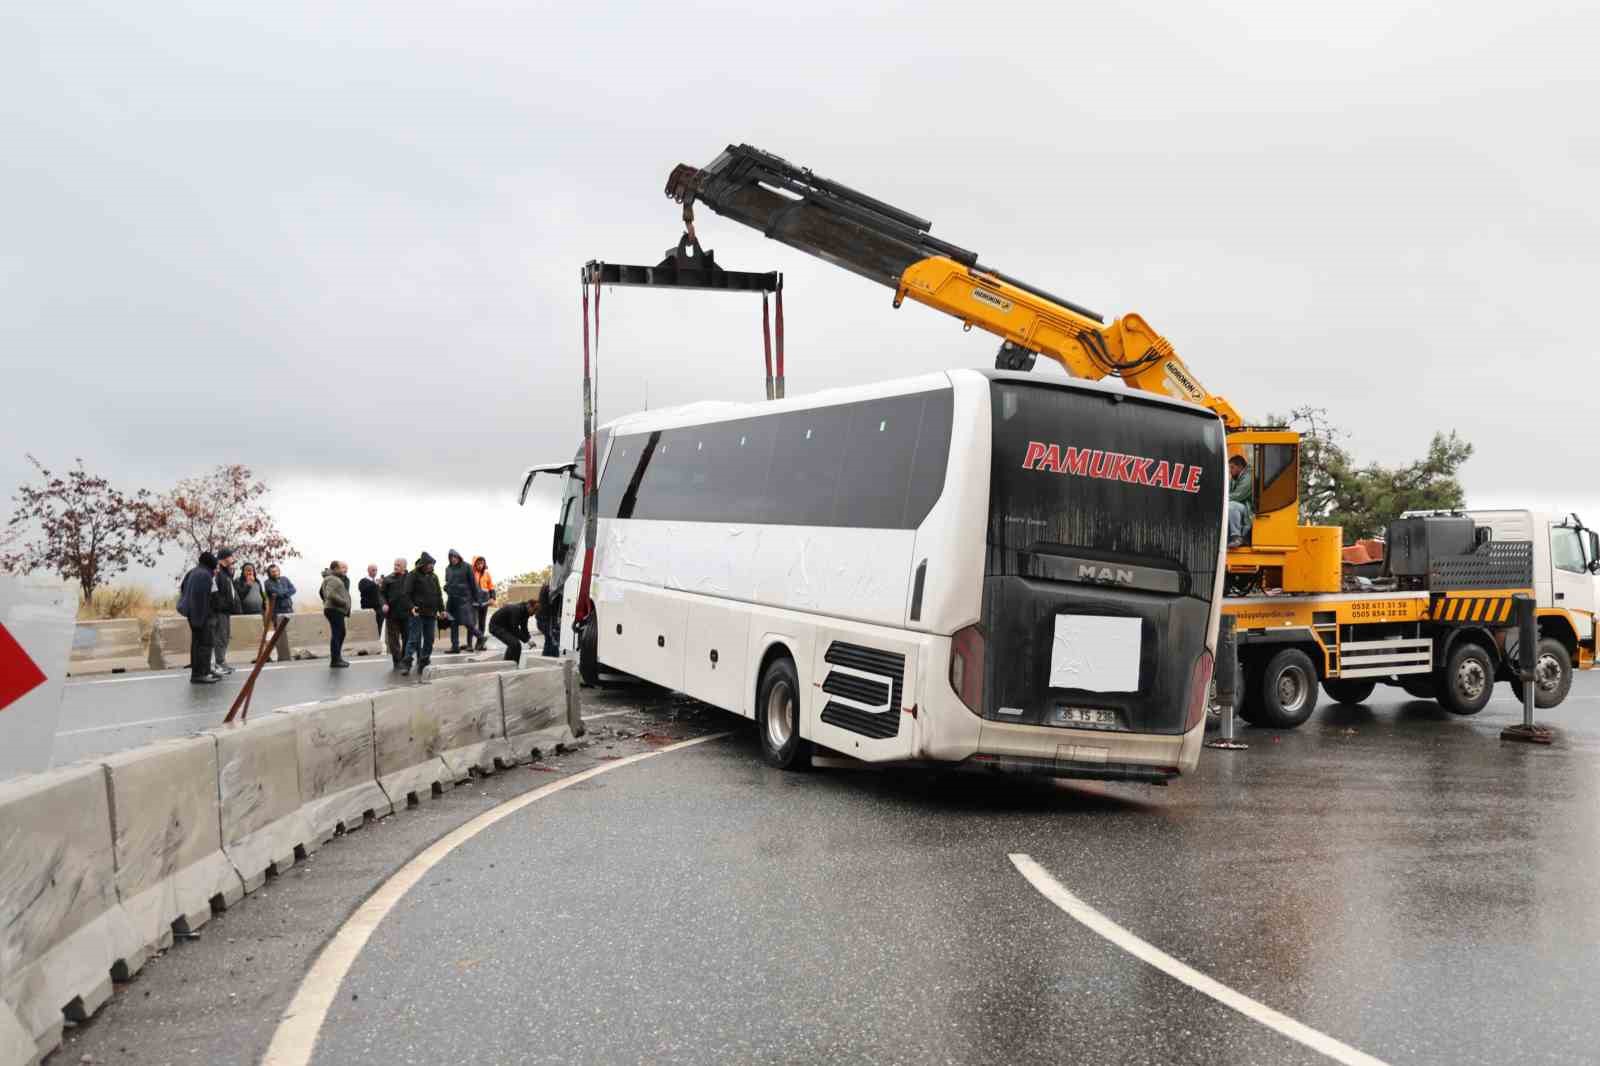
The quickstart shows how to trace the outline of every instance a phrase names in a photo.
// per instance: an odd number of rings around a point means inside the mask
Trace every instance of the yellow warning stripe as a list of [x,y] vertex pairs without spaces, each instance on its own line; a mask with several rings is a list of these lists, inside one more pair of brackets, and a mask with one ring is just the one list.
[[1510,596],[1495,595],[1491,596],[1442,596],[1435,600],[1428,615],[1433,621],[1503,623],[1512,616],[1512,600]]

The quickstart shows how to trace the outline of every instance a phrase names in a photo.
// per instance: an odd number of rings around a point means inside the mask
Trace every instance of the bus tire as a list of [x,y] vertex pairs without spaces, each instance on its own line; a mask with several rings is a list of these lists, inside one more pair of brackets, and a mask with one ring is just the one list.
[[1329,679],[1322,682],[1322,687],[1329,697],[1338,703],[1349,705],[1363,704],[1376,689],[1376,681],[1360,679],[1352,680]]
[[1309,656],[1298,648],[1285,648],[1272,656],[1262,670],[1257,686],[1258,692],[1257,725],[1285,729],[1298,727],[1310,717],[1318,702],[1318,686],[1317,671]]
[[579,627],[578,640],[578,667],[581,680],[587,687],[598,687],[600,680],[600,668],[597,645],[598,637],[598,622],[596,614],[591,613],[589,619]]
[[1462,640],[1452,649],[1436,682],[1439,703],[1449,712],[1463,716],[1476,714],[1486,705],[1492,695],[1496,667],[1488,652],[1478,643]]
[[800,736],[800,687],[794,663],[787,655],[780,655],[772,660],[763,672],[757,694],[756,723],[764,761],[773,767],[785,770],[802,770],[811,766],[812,744]]
[[[1557,706],[1563,702],[1569,693],[1573,678],[1570,654],[1565,645],[1555,638],[1547,637],[1539,639],[1536,650],[1534,702],[1537,708],[1546,709]],[[1524,696],[1522,682],[1514,676],[1510,683],[1519,704]]]

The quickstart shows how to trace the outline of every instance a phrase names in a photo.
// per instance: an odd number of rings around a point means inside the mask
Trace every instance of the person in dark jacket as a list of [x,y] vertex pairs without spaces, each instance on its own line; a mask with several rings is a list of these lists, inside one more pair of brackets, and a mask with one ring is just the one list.
[[234,673],[234,668],[226,663],[226,655],[231,638],[231,617],[239,612],[238,594],[234,584],[232,548],[220,547],[212,552],[217,561],[213,594],[212,641],[216,672],[225,676]]
[[387,623],[384,632],[386,645],[395,667],[399,669],[405,652],[410,620],[410,606],[404,590],[408,570],[405,558],[395,558],[391,574],[383,576],[380,587],[381,599],[381,609]]
[[403,673],[409,672],[414,658],[419,678],[431,659],[438,618],[444,613],[444,596],[434,569],[436,560],[424,550],[405,579],[403,594],[409,606],[410,628],[401,669]]
[[376,626],[375,631],[381,631],[385,617],[380,583],[376,564],[369,564],[364,578],[360,580],[358,587],[359,595],[359,606],[365,610],[372,610]]
[[235,584],[239,605],[239,613],[243,615],[265,615],[267,608],[266,594],[253,563],[245,562],[242,567],[240,575]]
[[476,577],[460,553],[453,549],[448,552],[448,563],[444,578],[452,653],[459,653],[458,628],[464,627],[467,634],[467,643],[469,652],[482,636],[475,623]]
[[324,613],[330,624],[330,669],[348,668],[350,664],[343,658],[342,651],[346,634],[347,621],[352,608],[346,564],[335,559],[323,573],[323,581],[319,591],[324,607]]
[[532,600],[503,606],[495,611],[489,622],[489,632],[507,646],[504,660],[520,664],[523,643],[531,643],[532,638],[529,631],[530,617],[538,607]]
[[546,657],[555,657],[559,656],[560,597],[553,595],[547,581],[540,586],[535,615],[535,623],[543,638],[542,654]]
[[191,632],[191,684],[215,684],[220,678],[211,671],[213,618],[212,595],[215,577],[216,559],[210,551],[203,551],[199,557],[198,564],[187,573],[182,583],[176,610],[188,620]]

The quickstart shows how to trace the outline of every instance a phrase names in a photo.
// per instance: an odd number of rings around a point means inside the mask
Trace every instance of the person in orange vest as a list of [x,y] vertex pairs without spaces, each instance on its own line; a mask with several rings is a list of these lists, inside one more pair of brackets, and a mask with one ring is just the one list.
[[473,557],[472,570],[475,582],[474,604],[479,635],[475,650],[482,651],[486,649],[488,612],[496,597],[495,585],[483,555]]

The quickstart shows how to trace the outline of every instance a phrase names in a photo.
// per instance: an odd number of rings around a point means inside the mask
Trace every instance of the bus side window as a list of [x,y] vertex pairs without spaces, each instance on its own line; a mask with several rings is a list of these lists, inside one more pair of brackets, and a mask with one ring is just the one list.
[[1256,509],[1257,514],[1266,514],[1282,510],[1294,505],[1298,498],[1298,446],[1290,444],[1265,444],[1258,448],[1259,467],[1257,477],[1258,491]]

